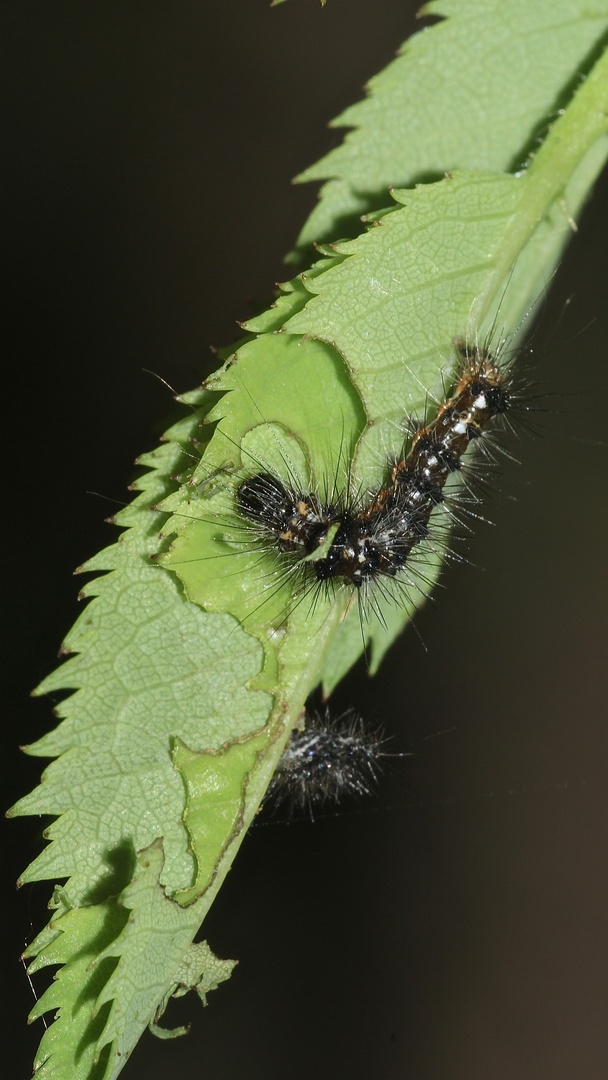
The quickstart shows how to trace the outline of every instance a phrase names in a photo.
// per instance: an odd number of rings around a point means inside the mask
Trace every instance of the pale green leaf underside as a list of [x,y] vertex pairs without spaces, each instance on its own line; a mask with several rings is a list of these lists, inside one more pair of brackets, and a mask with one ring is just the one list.
[[[45,1034],[36,1063],[46,1080],[96,1080],[117,1075],[141,1034],[168,995],[186,984],[181,973],[189,961],[192,939],[216,891],[209,889],[201,903],[185,908],[167,897],[196,879],[197,866],[183,822],[186,784],[170,753],[179,738],[200,752],[207,748],[216,754],[227,741],[264,726],[272,700],[266,692],[247,688],[247,682],[260,672],[263,648],[226,614],[209,615],[185,601],[176,582],[149,559],[158,549],[162,514],[149,508],[174,485],[167,479],[190,460],[181,450],[214,399],[198,391],[189,396],[193,406],[203,400],[203,409],[171,429],[168,443],[140,459],[149,470],[136,485],[142,495],[116,519],[128,529],[118,544],[104,551],[82,569],[112,571],[86,586],[83,593],[93,598],[64,642],[65,651],[77,653],[44,682],[38,691],[76,690],[56,711],[66,717],[56,730],[29,748],[29,753],[59,758],[47,768],[41,786],[18,803],[11,812],[59,815],[48,832],[52,842],[22,876],[23,882],[49,877],[70,878],[55,900],[56,915],[28,949],[35,970],[49,964],[65,964],[31,1016],[59,1008],[60,1016]],[[137,852],[143,848],[155,852],[152,870]],[[219,979],[202,977],[197,991],[212,989]],[[227,845],[223,834],[216,848],[216,860]],[[215,882],[218,888],[229,861]]]
[[425,6],[424,13],[446,19],[414,35],[403,45],[397,58],[368,83],[368,96],[336,117],[331,126],[352,128],[341,144],[297,177],[300,182],[326,180],[318,202],[296,241],[300,255],[310,244],[350,236],[359,231],[358,216],[386,206],[388,186],[409,187],[458,168],[516,171],[527,163],[547,125],[567,103],[575,85],[589,70],[608,31],[608,3],[604,0],[556,0],[552,3],[508,0],[437,0]]
[[99,1080],[123,1065],[144,1028],[158,1020],[171,994],[179,995],[195,988],[205,1004],[205,994],[229,976],[235,962],[217,960],[205,943],[191,944],[202,917],[196,907],[185,910],[167,899],[159,881],[163,868],[163,844],[158,840],[140,853],[136,861],[134,877],[119,898],[109,898],[105,903],[69,909],[50,922],[57,936],[31,966],[32,971],[57,963],[64,964],[57,977],[32,1011],[32,1019],[50,1009],[57,1010],[57,1019],[44,1034],[34,1066],[43,1080]]
[[[276,564],[252,547],[235,508],[234,489],[242,476],[266,467],[321,489],[350,480],[367,488],[379,482],[387,455],[401,448],[404,413],[421,414],[450,378],[455,363],[454,340],[485,332],[497,317],[497,337],[513,332],[548,280],[572,223],[607,154],[608,64],[602,59],[551,132],[528,172],[521,176],[465,171],[415,190],[395,192],[396,206],[359,239],[328,249],[310,273],[287,284],[276,305],[247,325],[251,336],[206,388],[189,396],[197,411],[169,431],[166,443],[141,461],[149,470],[139,483],[140,497],[116,519],[128,529],[120,541],[84,567],[102,573],[83,592],[92,599],[65,642],[73,654],[39,689],[76,691],[57,709],[63,722],[29,752],[59,759],[47,768],[42,785],[18,803],[13,812],[55,815],[50,844],[23,876],[24,882],[46,877],[70,878],[56,898],[57,913],[29,950],[35,965],[65,964],[36,1011],[59,1008],[62,1014],[43,1038],[39,1060],[45,1080],[109,1080],[117,1075],[146,1024],[153,1023],[169,994],[193,987],[202,995],[229,974],[231,962],[218,961],[191,940],[215,896],[267,786],[286,739],[310,691],[320,680],[331,689],[362,651],[360,616],[346,590],[316,599],[296,595]],[[388,605],[364,626],[375,666],[422,596],[414,583],[403,605]],[[570,4],[572,38],[580,43],[594,20],[596,37],[606,29],[587,4],[584,19]],[[574,82],[579,62],[565,49],[556,96]],[[438,572],[439,558],[430,551],[420,569],[430,581]],[[557,27],[564,23],[564,4],[536,6],[554,12]],[[463,0],[457,9],[470,14],[480,6]]]

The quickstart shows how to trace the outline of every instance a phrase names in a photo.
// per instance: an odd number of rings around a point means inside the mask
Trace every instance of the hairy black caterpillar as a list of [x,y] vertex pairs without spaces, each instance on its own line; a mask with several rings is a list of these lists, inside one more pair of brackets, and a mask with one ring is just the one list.
[[314,810],[334,807],[346,797],[371,795],[374,790],[381,770],[380,760],[388,754],[384,749],[386,741],[380,730],[371,728],[353,709],[338,717],[332,717],[329,710],[307,713],[304,730],[294,730],[280,759],[266,796],[267,800],[275,807],[286,807],[289,813],[302,812],[314,817]]
[[247,520],[261,544],[290,559],[295,573],[303,577],[305,589],[344,585],[353,587],[366,602],[373,586],[378,586],[382,595],[393,595],[390,585],[405,571],[408,560],[420,543],[428,539],[430,514],[445,500],[444,489],[450,476],[460,471],[463,457],[473,442],[480,446],[491,422],[507,413],[513,402],[509,367],[499,363],[486,347],[457,344],[459,366],[453,390],[424,423],[414,428],[399,459],[388,466],[384,485],[361,496],[324,499],[314,492],[302,492],[266,470],[243,480],[236,491],[239,513]]

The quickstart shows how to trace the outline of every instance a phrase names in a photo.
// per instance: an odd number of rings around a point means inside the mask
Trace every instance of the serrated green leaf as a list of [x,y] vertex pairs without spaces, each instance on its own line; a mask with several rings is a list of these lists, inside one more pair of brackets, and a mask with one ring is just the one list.
[[[59,706],[60,727],[28,749],[34,754],[59,758],[45,771],[43,783],[12,812],[56,815],[48,834],[52,842],[21,879],[69,878],[55,897],[56,914],[28,951],[37,966],[64,964],[34,1012],[58,1008],[61,1014],[43,1038],[38,1064],[47,1080],[114,1080],[146,1024],[156,1025],[169,996],[192,988],[201,995],[230,974],[232,961],[216,961],[205,945],[191,941],[223,881],[309,692],[320,680],[329,691],[360,655],[364,635],[372,646],[372,671],[438,573],[439,556],[429,552],[404,606],[377,604],[377,613],[362,617],[348,590],[302,596],[280,565],[252,546],[234,498],[241,477],[267,467],[302,485],[374,487],[382,478],[387,456],[401,448],[403,413],[424,413],[429,395],[441,395],[456,363],[454,339],[512,334],[546,283],[580,207],[608,152],[608,58],[599,59],[570,103],[582,61],[608,27],[605,6],[562,2],[520,8],[520,0],[501,6],[461,0],[459,17],[429,31],[425,41],[435,53],[433,80],[453,70],[452,100],[464,86],[462,50],[454,64],[454,35],[477,26],[486,47],[491,39],[494,62],[475,73],[467,55],[470,108],[463,111],[461,130],[442,145],[425,111],[429,143],[443,174],[456,141],[468,151],[486,134],[478,102],[487,101],[494,147],[529,140],[534,102],[536,127],[548,124],[556,101],[567,106],[524,175],[458,170],[450,178],[393,194],[397,205],[376,215],[379,224],[353,241],[329,246],[309,272],[285,284],[275,305],[247,323],[247,336],[204,390],[187,396],[195,412],[169,430],[166,444],[140,460],[149,470],[135,487],[140,497],[116,518],[128,532],[82,569],[104,573],[82,590],[90,602],[64,644],[73,655],[39,689],[75,691]],[[377,116],[373,127],[383,138],[392,130],[394,159],[399,164],[403,141],[392,128],[395,101],[410,125],[412,79],[420,77],[421,44],[382,83],[388,127]],[[518,124],[496,122],[515,68],[523,79],[544,28],[547,73],[532,86]],[[349,168],[349,199],[379,191],[364,145],[360,169]],[[516,41],[531,52],[497,77],[496,55]],[[565,44],[557,59],[545,42]]]
[[[29,969],[32,973],[47,965],[63,964],[55,977],[54,981],[32,1010],[30,1020],[36,1019],[50,1009],[56,1010],[54,1022],[44,1033],[34,1065],[36,1073],[45,1080],[64,1080],[68,1075],[76,1080],[104,1080],[108,1073],[108,1053],[99,1059],[99,1043],[108,1020],[109,1005],[102,1009],[95,1008],[98,998],[116,965],[114,958],[98,964],[98,958],[105,948],[121,933],[129,914],[113,899],[101,904],[65,910],[49,924],[54,939],[40,951]],[[29,956],[39,943],[34,943],[28,951]]]
[[[459,172],[437,183],[393,193],[401,208],[384,214],[378,224],[356,240],[338,245],[336,261],[323,260],[316,274],[301,278],[312,298],[287,319],[282,334],[266,334],[240,348],[216,387],[240,393],[226,442],[220,422],[201,468],[223,464],[254,428],[260,435],[259,449],[249,455],[249,471],[272,465],[278,440],[281,461],[273,467],[321,486],[332,465],[342,457],[328,433],[321,443],[317,432],[337,432],[338,417],[322,373],[330,354],[321,352],[319,338],[338,351],[363,404],[368,424],[353,453],[349,451],[357,432],[341,408],[341,444],[354,481],[370,487],[381,481],[386,458],[401,449],[403,413],[424,414],[428,399],[438,400],[457,363],[453,342],[484,337],[499,318],[501,335],[513,333],[542,291],[538,267],[549,277],[585,195],[607,156],[605,103],[607,99],[606,60],[602,60],[583,86],[566,114],[555,125],[528,172],[514,176],[482,172]],[[188,507],[188,518],[171,522],[178,537],[164,563],[180,575],[188,596],[212,611],[229,609],[264,641],[268,627],[281,625],[289,608],[288,585],[270,565],[260,593],[259,576],[251,572],[260,555],[242,540],[242,524],[234,516],[234,492],[224,482],[216,495]],[[429,553],[420,571],[425,584],[400,614],[381,612],[380,621],[366,627],[375,665],[438,574],[440,559]],[[329,648],[321,678],[330,687],[362,651],[362,631],[342,629],[336,655]],[[300,633],[297,612],[284,633]],[[305,466],[291,466],[299,449],[305,454]],[[288,301],[300,285],[285,293],[284,313],[290,312]],[[271,428],[281,417],[283,440]],[[299,649],[306,652],[311,639],[305,633]],[[290,394],[282,392],[288,367]],[[226,526],[218,539],[218,522]]]
[[608,3],[604,0],[556,0],[552,3],[506,0],[437,0],[426,5],[422,12],[445,20],[412,36],[400,49],[398,57],[368,83],[368,96],[336,117],[331,126],[351,128],[340,145],[297,177],[298,182],[326,180],[316,206],[299,235],[294,258],[299,261],[308,245],[360,233],[359,217],[387,206],[389,186],[408,187],[437,178],[456,168],[512,172],[524,167],[537,149],[547,123],[568,103],[574,86],[594,66],[608,31]]
[[45,1031],[34,1067],[45,1080],[61,1080],[69,1075],[74,1080],[106,1080],[120,1072],[145,1026],[153,1025],[158,1035],[158,1022],[170,997],[195,989],[205,1005],[207,992],[229,977],[235,961],[217,961],[206,943],[190,944],[201,920],[197,908],[184,909],[168,899],[160,883],[164,860],[162,843],[158,839],[136,859],[135,877],[119,896],[104,903],[70,909],[50,922],[56,938],[39,952],[29,971],[59,963],[64,965],[31,1014],[33,1020],[51,1008],[58,1010],[57,1020]]
[[[260,671],[262,652],[255,640],[237,629],[230,616],[206,616],[194,605],[186,605],[168,575],[132,560],[119,577],[95,581],[99,605],[84,617],[88,632],[96,630],[96,647],[86,651],[87,662],[69,661],[63,669],[68,686],[79,688],[79,701],[70,700],[68,724],[29,749],[39,755],[62,755],[44,772],[42,785],[15,805],[14,814],[34,813],[60,815],[46,833],[52,842],[23,875],[22,882],[70,874],[66,889],[73,905],[98,892],[111,872],[106,860],[122,838],[125,820],[134,822],[132,837],[136,850],[148,846],[158,835],[164,838],[167,856],[163,882],[171,891],[187,884],[194,871],[181,818],[183,811],[183,785],[169,758],[170,739],[175,735],[202,749],[222,746],[227,731],[243,735],[264,725],[270,707],[266,693],[245,690],[245,683]],[[50,680],[52,687],[65,685],[58,672]],[[124,638],[118,654],[115,646],[122,629]]]
[[[174,985],[174,974],[214,895],[187,910],[170,900],[165,892],[188,887],[196,870],[183,817],[185,804],[184,780],[170,759],[173,740],[179,737],[201,751],[224,745],[223,729],[237,738],[264,727],[272,701],[268,693],[245,686],[261,671],[263,653],[260,645],[227,615],[208,615],[186,601],[173,578],[149,560],[159,547],[159,529],[167,516],[150,508],[176,486],[168,477],[188,467],[189,457],[182,449],[200,430],[201,419],[217,398],[199,391],[189,396],[192,406],[203,401],[203,407],[167,433],[168,443],[140,460],[151,469],[135,485],[141,496],[117,516],[117,523],[130,527],[119,541],[81,569],[110,571],[87,585],[82,594],[93,598],[64,642],[64,651],[75,653],[37,691],[76,690],[57,710],[64,719],[57,729],[28,749],[31,754],[59,757],[45,772],[41,786],[14,807],[11,814],[40,813],[59,815],[47,833],[52,842],[22,876],[23,882],[51,876],[70,878],[56,900],[57,913],[31,946],[28,955],[37,957],[32,969],[54,963],[65,964],[56,981],[38,1004],[34,1015],[61,1006],[64,1014],[45,1033],[37,1063],[49,1078],[79,1077],[95,1080],[117,1075],[138,1038]],[[156,913],[149,925],[154,943],[148,959],[132,926],[141,927],[152,884],[128,885],[137,865],[136,851],[161,842],[162,850],[153,870]],[[134,912],[118,945],[115,931],[130,903]],[[137,978],[127,972],[141,963]],[[165,952],[159,943],[165,926]]]

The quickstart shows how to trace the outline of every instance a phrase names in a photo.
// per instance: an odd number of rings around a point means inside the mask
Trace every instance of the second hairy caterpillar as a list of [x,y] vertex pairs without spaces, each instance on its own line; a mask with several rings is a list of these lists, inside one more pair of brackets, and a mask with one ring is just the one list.
[[373,729],[353,710],[334,718],[327,707],[323,713],[315,712],[307,713],[303,730],[294,730],[280,759],[266,796],[268,801],[277,808],[287,806],[288,813],[305,812],[313,819],[315,810],[337,807],[344,797],[371,795],[376,786],[381,768],[381,758],[390,756],[384,748],[387,741],[379,729]]
[[407,562],[421,543],[429,539],[431,514],[446,498],[444,491],[448,478],[462,469],[462,459],[472,442],[487,454],[487,432],[495,420],[504,416],[513,404],[511,365],[503,363],[485,347],[457,343],[458,369],[453,388],[431,417],[414,427],[398,460],[388,463],[384,485],[362,494],[324,499],[314,492],[302,492],[266,470],[241,481],[237,491],[238,507],[261,546],[289,559],[292,570],[298,580],[296,589],[353,587],[363,605],[373,598],[375,588],[383,596],[398,599],[401,588],[414,584]]

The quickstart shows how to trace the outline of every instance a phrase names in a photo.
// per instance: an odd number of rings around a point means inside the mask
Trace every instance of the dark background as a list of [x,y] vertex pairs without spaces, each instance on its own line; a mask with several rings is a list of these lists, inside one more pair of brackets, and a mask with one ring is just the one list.
[[[251,831],[204,929],[214,951],[241,959],[232,980],[213,993],[205,1013],[194,999],[172,1004],[167,1022],[194,1020],[191,1036],[170,1044],[145,1036],[124,1076],[160,1078],[170,1071],[220,1080],[368,1078],[411,1080],[600,1080],[608,1072],[607,824],[605,479],[608,449],[605,370],[608,184],[604,178],[590,203],[553,286],[536,338],[537,378],[551,395],[537,438],[521,441],[488,513],[497,527],[480,526],[468,552],[476,567],[449,569],[435,607],[429,605],[417,621],[427,652],[412,631],[396,644],[375,681],[358,669],[341,689],[339,700],[386,724],[396,749],[414,754],[389,763],[378,800],[315,823],[261,824]],[[315,198],[314,187],[290,187],[290,178],[339,140],[324,124],[347,105],[415,27],[415,4],[390,0],[293,1],[273,11],[261,0],[31,4],[22,0],[4,13],[9,95],[7,248],[9,335],[4,381],[8,494],[4,498],[6,633],[10,647],[3,798],[7,806],[36,783],[41,762],[19,756],[15,744],[35,740],[51,723],[49,702],[28,700],[29,689],[52,668],[61,639],[78,612],[72,569],[115,536],[102,519],[116,508],[87,490],[122,501],[133,458],[155,442],[150,430],[171,406],[166,389],[141,368],[157,372],[182,391],[216,365],[208,346],[230,342],[251,301],[267,300],[274,282],[290,275],[281,264]],[[47,882],[13,893],[13,881],[40,848],[35,820],[11,822],[5,850],[8,947],[2,1011],[11,1038],[12,1078],[25,1080],[42,1026],[24,1027],[32,992],[15,958],[46,917]]]

